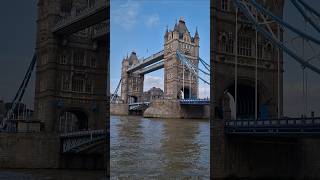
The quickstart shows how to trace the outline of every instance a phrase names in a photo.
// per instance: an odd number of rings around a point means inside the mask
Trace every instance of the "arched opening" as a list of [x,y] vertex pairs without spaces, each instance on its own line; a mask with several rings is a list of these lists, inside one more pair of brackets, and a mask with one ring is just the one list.
[[[237,107],[236,105],[237,111],[237,119],[254,119],[255,117],[255,89],[253,86],[242,84],[238,84],[237,89]],[[226,91],[232,95],[232,97],[230,97],[230,104],[232,99],[232,102],[234,102],[235,94],[235,87],[236,86],[232,85]],[[260,102],[259,98],[260,100],[259,89],[258,92],[258,108],[259,106]],[[232,115],[235,110],[235,107],[234,107],[232,108],[231,109],[231,113]],[[260,117],[259,108],[258,109],[258,118]]]
[[138,102],[138,98],[135,96],[129,96],[128,101],[129,105],[131,103],[137,103]]
[[86,113],[81,110],[76,109],[72,109],[70,110],[62,111],[59,116],[58,122],[59,124],[59,132],[63,133],[80,131],[87,130],[88,128],[88,117]]
[[181,92],[181,99],[191,99],[190,94],[190,89],[188,87],[184,87],[184,90],[182,87]]

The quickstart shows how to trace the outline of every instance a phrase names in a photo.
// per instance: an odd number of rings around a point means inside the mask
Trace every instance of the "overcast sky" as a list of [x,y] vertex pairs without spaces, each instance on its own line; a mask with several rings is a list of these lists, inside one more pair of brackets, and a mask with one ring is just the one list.
[[[133,6],[129,14],[134,19],[122,19],[128,23],[120,25],[121,20],[114,19],[110,21],[115,24],[111,28],[111,35],[116,31],[124,36],[130,36],[136,41],[129,41],[126,37],[117,42],[111,37],[112,47],[119,49],[120,43],[125,47],[112,57],[111,62],[116,61],[121,61],[124,56],[132,50],[136,50],[140,57],[145,57],[149,54],[161,50],[163,43],[163,34],[166,26],[172,27],[175,21],[180,16],[184,16],[190,32],[193,34],[197,25],[200,36],[200,43],[206,43],[206,38],[209,38],[209,28],[206,24],[210,21],[205,19],[201,21],[197,17],[204,17],[208,8],[202,7],[199,5],[187,6],[188,2],[183,4],[181,0],[177,0],[169,6],[161,5],[173,1],[167,1],[157,4],[160,6],[155,6],[156,0],[151,3],[146,4],[145,1],[140,1]],[[0,46],[0,98],[6,101],[10,101],[15,94],[23,78],[34,52],[36,29],[36,0],[21,1],[20,0],[1,1],[0,12],[0,19],[2,23],[2,27],[0,30],[1,41]],[[284,110],[287,115],[298,116],[302,113],[304,109],[302,95],[302,80],[301,66],[292,59],[285,55],[284,92]],[[320,76],[312,72],[308,71],[308,89],[309,91],[308,102],[309,100],[308,113],[313,109],[319,117],[320,113]],[[291,24],[302,29],[303,20],[299,14],[287,0],[284,11],[284,19]],[[28,88],[25,96],[25,100],[32,108],[34,95],[34,83],[32,81]],[[125,8],[135,1],[119,0],[117,4],[111,5],[111,8],[118,6]],[[314,7],[320,11],[320,1],[310,0],[305,0]],[[200,57],[206,57],[210,50],[204,46],[201,47]],[[320,36],[308,26],[307,31],[314,36],[319,38]],[[133,30],[145,29],[146,34],[141,34],[133,33]],[[293,35],[287,31],[285,33],[285,39],[292,39]],[[116,80],[118,72],[111,75],[111,84]],[[306,47],[306,56],[311,56],[311,47]],[[174,8],[185,7],[189,9],[186,11],[174,9]],[[161,72],[157,72],[154,77],[160,77]],[[296,44],[296,49],[301,52],[301,48]],[[319,46],[314,46],[318,53],[320,49]],[[110,70],[116,70],[116,68],[111,67]],[[114,13],[113,8],[110,13]],[[122,25],[122,30],[118,28]],[[153,44],[149,42],[158,42]]]

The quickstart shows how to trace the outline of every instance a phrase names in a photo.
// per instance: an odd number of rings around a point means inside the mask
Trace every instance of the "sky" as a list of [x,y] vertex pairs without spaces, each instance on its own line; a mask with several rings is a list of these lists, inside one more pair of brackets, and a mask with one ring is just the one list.
[[[188,29],[193,37],[197,27],[200,38],[200,57],[205,60],[209,65],[210,61],[210,0],[187,1],[183,0],[155,0],[151,1],[141,0],[111,0],[111,25],[110,38],[111,36],[110,57],[111,61],[110,66],[111,72],[110,91],[113,93],[121,77],[121,65],[122,59],[128,55],[134,50],[137,54],[138,58],[146,58],[154,53],[158,52],[163,49],[164,43],[164,35],[167,25],[169,30],[173,28],[175,23],[180,17],[184,18]],[[163,69],[145,75],[144,86],[144,91],[146,91],[153,87],[158,87],[163,90],[164,79],[163,78]],[[199,82],[199,97],[210,97],[210,87],[203,82]],[[204,77],[209,82],[209,77]]]
[[[200,37],[200,57],[207,60],[209,56],[209,15],[208,0],[198,0],[196,4],[190,0],[148,0],[150,1],[142,0],[131,1],[123,0],[111,0],[111,39],[111,85],[114,86],[119,79],[120,63],[125,55],[135,49],[139,57],[146,57],[151,54],[160,51],[163,47],[163,37],[167,24],[170,30],[181,15],[185,17],[186,23],[191,34],[193,35],[197,26]],[[2,23],[2,28],[0,28],[0,38],[2,43],[0,43],[0,98],[7,102],[12,100],[25,74],[34,52],[35,44],[36,30],[37,0],[31,0],[25,1],[17,0],[3,1],[0,7],[0,19]],[[304,109],[302,94],[302,80],[301,66],[291,58],[285,55],[284,60],[285,71],[284,74],[284,110],[286,115],[295,116],[300,116]],[[320,76],[312,72],[308,71],[308,98],[309,102],[308,113],[313,109],[316,116],[320,116]],[[295,26],[303,24],[303,20],[299,14],[287,0],[284,11],[284,20],[289,23]],[[26,92],[24,100],[29,107],[33,107],[34,91],[34,76],[33,76]],[[320,1],[310,0],[306,0],[313,8],[320,9]],[[319,35],[308,26],[306,29],[311,34],[319,38]],[[286,31],[284,35],[285,40],[292,39],[293,35]],[[155,77],[161,77],[161,71],[149,75]],[[151,77],[149,84],[153,82],[160,82],[159,78],[154,81]],[[306,47],[306,54],[310,55],[310,48]],[[302,49],[296,46],[297,51]],[[320,50],[319,45],[316,50]]]

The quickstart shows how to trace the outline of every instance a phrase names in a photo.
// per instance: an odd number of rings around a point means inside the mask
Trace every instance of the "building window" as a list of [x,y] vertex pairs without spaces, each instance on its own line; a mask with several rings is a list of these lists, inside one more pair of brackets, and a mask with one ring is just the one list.
[[82,78],[76,77],[74,79],[73,77],[72,84],[72,91],[77,92],[83,92],[83,90],[84,80]]
[[229,0],[221,0],[221,9],[224,11],[229,11]]
[[246,35],[241,35],[243,36],[239,36],[238,43],[238,51],[239,55],[246,56],[252,56],[252,39],[251,37]]
[[257,57],[259,58],[263,58],[263,47],[262,43],[258,43],[257,46]]
[[74,54],[74,65],[81,66],[85,65],[84,64],[84,52],[78,52]]
[[264,48],[264,58],[270,60],[272,59],[272,45],[269,43],[267,43]]
[[96,59],[93,57],[91,57],[90,60],[90,66],[91,68],[95,68],[96,66]]
[[62,90],[70,90],[70,76],[66,74],[63,74],[62,77]]
[[63,53],[60,57],[60,63],[63,64],[67,64],[67,56],[64,54]]
[[93,88],[92,84],[92,80],[88,79],[89,80],[86,80],[85,92],[90,93],[92,93]]

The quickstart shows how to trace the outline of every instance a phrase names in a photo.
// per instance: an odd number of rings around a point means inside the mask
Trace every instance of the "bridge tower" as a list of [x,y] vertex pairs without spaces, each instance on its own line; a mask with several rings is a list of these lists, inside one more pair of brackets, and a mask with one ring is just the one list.
[[[211,37],[217,38],[211,41],[214,42],[213,53],[215,55],[212,68],[213,85],[212,90],[216,105],[215,110],[215,114],[218,118],[222,118],[225,111],[230,107],[223,107],[225,97],[231,99],[235,104],[235,96],[237,96],[237,107],[236,114],[230,115],[239,118],[255,118],[255,87],[256,85],[255,70],[256,56],[258,61],[257,80],[257,104],[258,118],[268,118],[282,116],[283,108],[283,96],[282,92],[283,86],[283,70],[282,66],[283,58],[282,51],[279,52],[279,69],[278,66],[278,49],[267,39],[258,32],[257,39],[257,52],[256,47],[255,29],[252,24],[245,23],[245,16],[241,15],[240,10],[238,13],[237,27],[236,24],[236,11],[232,0],[214,0],[213,6],[215,12],[216,24],[212,24],[213,28],[215,25],[215,32]],[[284,0],[278,1],[273,0],[271,1],[258,1],[266,7],[270,7],[270,11],[279,17],[283,17],[283,12]],[[237,57],[237,95],[235,95],[235,65]],[[274,34],[278,36],[278,26],[272,24],[271,28]],[[279,37],[282,41],[282,32],[280,28],[279,33]],[[228,119],[233,117],[224,117]]]
[[93,6],[101,0],[79,0],[75,1],[69,0],[38,0],[38,7],[37,33],[36,52],[37,56],[36,73],[35,106],[35,118],[39,119],[43,124],[42,130],[46,132],[71,131],[90,129],[104,129],[107,115],[106,112],[106,96],[107,80],[108,76],[107,72],[108,62],[107,63],[108,54],[106,46],[107,38],[95,39],[93,37],[94,28],[93,24],[89,27],[87,26],[89,21],[83,22],[78,26],[71,26],[67,31],[58,33],[53,30],[61,19],[66,19],[81,13],[83,9]]
[[183,94],[185,99],[198,97],[198,77],[195,77],[191,72],[184,68],[181,62],[176,55],[176,51],[178,50],[182,53],[189,59],[190,59],[195,66],[198,67],[199,59],[199,35],[196,29],[195,35],[192,37],[189,32],[184,19],[180,18],[179,22],[175,24],[173,30],[168,31],[168,29],[166,30],[164,38],[164,89],[165,97],[172,99],[181,99]]
[[128,68],[135,65],[139,63],[138,56],[137,58],[136,52],[132,52],[130,56],[123,59],[122,63],[121,76],[121,97],[124,102],[124,103],[128,103],[141,102],[143,97],[143,91],[144,75],[142,74],[138,74],[133,72],[129,73],[127,72]]

